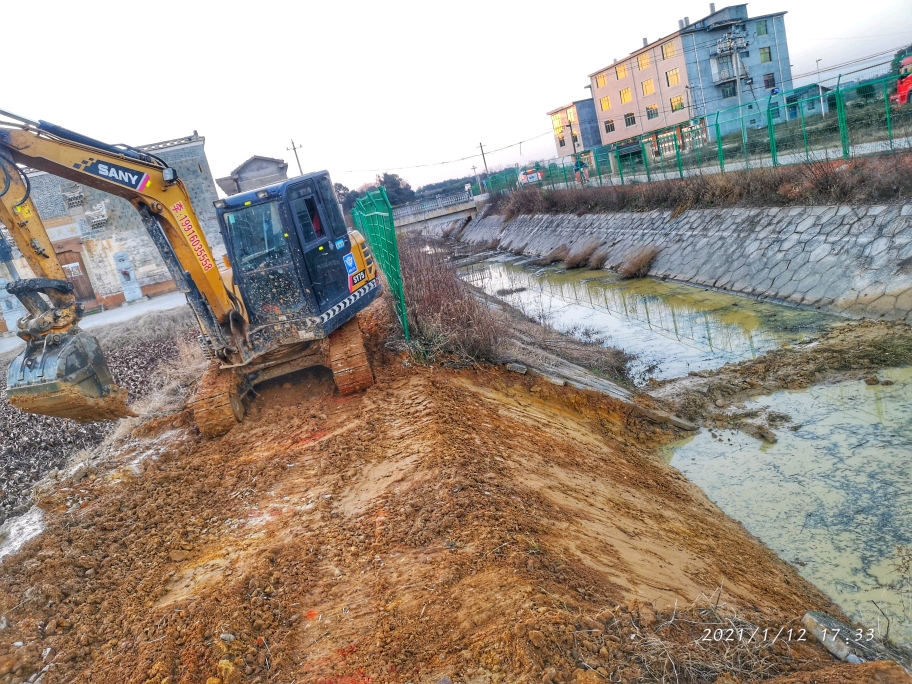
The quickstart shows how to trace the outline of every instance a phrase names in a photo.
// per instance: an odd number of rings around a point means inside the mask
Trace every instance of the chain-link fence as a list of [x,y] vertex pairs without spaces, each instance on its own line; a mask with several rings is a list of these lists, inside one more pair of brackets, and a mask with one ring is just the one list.
[[[890,75],[841,83],[839,79],[830,87],[816,84],[780,93],[773,89],[768,97],[751,101],[679,124],[589,150],[570,157],[533,163],[518,169],[510,167],[487,177],[487,189],[495,193],[511,191],[531,183],[550,189],[650,182],[684,177],[689,175],[840,159],[912,150],[912,103],[900,103],[896,95],[900,76]],[[537,170],[539,174],[522,174],[526,169]]]
[[358,199],[352,209],[352,217],[355,228],[365,236],[369,243],[377,264],[385,277],[389,288],[394,298],[395,308],[401,323],[405,339],[410,339],[405,303],[402,277],[392,208],[385,190],[382,186],[376,189],[369,190],[366,195]]

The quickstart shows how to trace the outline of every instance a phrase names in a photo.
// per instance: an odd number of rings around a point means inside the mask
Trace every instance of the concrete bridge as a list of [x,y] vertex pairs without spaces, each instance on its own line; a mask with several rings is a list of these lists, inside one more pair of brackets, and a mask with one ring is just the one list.
[[393,217],[396,228],[425,226],[440,222],[447,222],[463,217],[474,217],[477,212],[477,207],[489,199],[487,194],[475,197],[468,191],[445,195],[441,195],[434,198],[408,204],[393,208]]

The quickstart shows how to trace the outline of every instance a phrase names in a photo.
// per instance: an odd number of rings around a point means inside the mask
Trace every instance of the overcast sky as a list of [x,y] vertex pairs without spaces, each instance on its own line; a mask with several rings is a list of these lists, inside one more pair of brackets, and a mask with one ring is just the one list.
[[[475,155],[480,141],[491,151],[532,137],[532,141],[487,156],[490,169],[555,156],[547,111],[589,95],[587,75],[653,40],[673,32],[684,14],[694,21],[708,14],[708,2],[657,0],[627,3],[583,0],[568,3],[489,0],[485,2],[202,2],[195,0],[160,3],[33,1],[15,8],[24,13],[21,24],[11,20],[11,5],[4,10],[8,90],[0,98],[0,107],[34,119],[44,119],[111,143],[141,144],[183,136],[196,129],[204,137],[213,174],[223,176],[253,154],[285,158],[291,175],[298,173],[289,139],[303,146],[299,152],[304,172],[327,168],[335,181],[354,187],[372,179],[378,168],[397,172],[414,186],[471,173],[471,165],[482,166],[480,157],[451,164],[406,168]],[[912,42],[912,0],[821,1],[817,0],[756,0],[748,5],[749,16],[784,10],[794,75],[813,71],[818,57],[822,67]]]

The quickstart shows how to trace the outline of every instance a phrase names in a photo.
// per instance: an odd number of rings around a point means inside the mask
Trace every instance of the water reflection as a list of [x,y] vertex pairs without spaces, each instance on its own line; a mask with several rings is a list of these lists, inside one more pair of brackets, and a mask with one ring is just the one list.
[[602,271],[562,271],[555,268],[534,269],[521,265],[516,258],[500,257],[466,267],[462,276],[490,294],[499,296],[531,317],[546,320],[560,330],[585,329],[608,339],[609,343],[639,357],[633,370],[641,379],[650,376],[660,379],[684,375],[690,371],[713,368],[755,356],[786,342],[795,343],[816,337],[823,329],[837,321],[835,317],[682,284],[646,279],[623,281],[615,274]]
[[777,429],[778,443],[769,445],[737,432],[721,431],[717,440],[706,431],[669,449],[666,457],[728,514],[742,523],[783,558],[796,563],[801,574],[830,595],[854,619],[885,632],[886,622],[881,610],[891,619],[891,638],[912,644],[912,598],[909,587],[899,587],[900,576],[893,564],[898,546],[912,544],[912,528],[907,524],[912,505],[912,424],[908,419],[912,405],[912,368],[887,370],[880,375],[896,383],[891,386],[867,386],[859,381],[775,394],[751,404],[789,414],[795,422],[790,428]]

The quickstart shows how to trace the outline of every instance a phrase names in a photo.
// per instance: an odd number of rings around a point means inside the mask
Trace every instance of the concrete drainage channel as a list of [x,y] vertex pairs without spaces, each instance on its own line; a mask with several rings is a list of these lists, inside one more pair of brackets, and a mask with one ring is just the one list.
[[[756,398],[744,408],[761,408],[782,419],[772,443],[732,430],[702,430],[667,448],[663,456],[707,493],[708,497],[833,598],[852,619],[912,650],[912,598],[909,581],[898,569],[897,548],[912,545],[912,533],[904,523],[912,509],[912,431],[906,418],[912,410],[912,370],[901,368],[880,372],[884,385],[868,385],[856,380]],[[467,281],[534,318],[544,320],[562,331],[597,337],[638,357],[632,369],[638,385],[648,390],[650,379],[671,379],[753,358],[784,345],[804,345],[846,319],[807,308],[787,306],[686,284],[649,279],[623,280],[608,271],[567,271],[556,267],[536,268],[528,265],[529,259],[492,251],[468,262],[461,271]],[[866,657],[855,645],[836,644],[840,657]],[[807,624],[819,625],[811,615]]]

